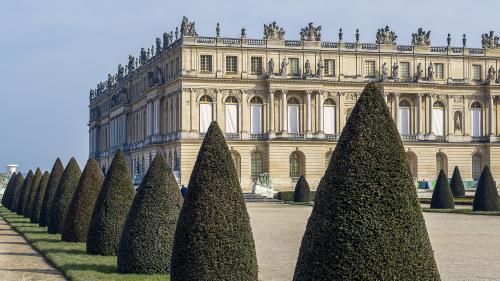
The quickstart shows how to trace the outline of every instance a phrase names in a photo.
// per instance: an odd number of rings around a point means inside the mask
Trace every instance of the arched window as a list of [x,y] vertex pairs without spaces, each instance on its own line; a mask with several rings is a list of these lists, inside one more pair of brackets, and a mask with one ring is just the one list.
[[261,98],[257,96],[254,96],[250,101],[250,112],[251,134],[260,134],[263,132],[262,128],[263,120],[262,116],[263,108],[263,102]]
[[325,171],[328,168],[333,152],[330,151],[326,153],[325,158]]
[[482,105],[478,102],[476,101],[471,104],[471,136],[476,137],[481,136],[483,135],[482,124],[483,123],[482,118]]
[[407,151],[405,154],[409,165],[410,171],[414,180],[416,180],[418,177],[418,162],[417,157],[415,153],[411,151]]
[[226,133],[237,133],[238,131],[238,101],[236,97],[232,96],[228,96],[225,100],[225,123]]
[[261,152],[255,151],[251,153],[251,177],[253,181],[255,181],[263,171],[263,160]]
[[298,134],[300,131],[300,125],[299,119],[300,121],[299,106],[299,101],[297,98],[293,97],[289,99],[287,103],[288,107],[288,132],[294,134]]
[[324,125],[324,133],[327,134],[335,134],[336,132],[336,112],[335,101],[331,98],[329,98],[324,101],[323,114],[324,122],[323,127]]
[[200,98],[199,103],[199,119],[200,117],[199,124],[199,131],[203,133],[207,131],[209,127],[213,117],[212,112],[212,105],[213,101],[211,97],[207,95],[205,95]]
[[296,151],[290,154],[289,163],[290,167],[289,165],[290,178],[295,181],[302,175],[304,175],[304,164],[303,155]]
[[439,175],[440,170],[443,169],[447,174],[447,158],[445,154],[440,152],[436,154],[436,175]]
[[482,166],[481,155],[477,153],[472,156],[472,176],[473,180],[479,180],[481,173]]
[[444,136],[445,118],[444,120],[445,112],[445,107],[444,103],[440,101],[436,101],[433,105],[433,112],[432,110],[433,119],[432,123],[433,129],[433,133],[438,136]]
[[399,114],[398,118],[399,122],[399,126],[400,134],[403,135],[410,135],[411,133],[410,125],[411,107],[410,103],[406,100],[401,100],[399,104]]
[[236,171],[239,180],[240,178],[240,166],[241,168],[240,162],[240,158],[239,153],[235,151],[231,151],[231,155]]

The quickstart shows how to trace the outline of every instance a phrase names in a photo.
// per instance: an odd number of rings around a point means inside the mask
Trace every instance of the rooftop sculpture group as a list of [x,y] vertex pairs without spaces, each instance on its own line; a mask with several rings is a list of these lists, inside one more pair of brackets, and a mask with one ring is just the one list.
[[[109,74],[107,81],[98,83],[95,89],[90,90],[90,99],[93,99],[110,89],[120,82],[127,76],[142,66],[146,65],[154,58],[158,56],[169,48],[182,37],[197,37],[195,22],[190,22],[187,17],[183,17],[180,27],[172,31],[163,33],[162,38],[156,37],[155,44],[148,48],[141,48],[140,54],[137,58],[129,54],[127,65],[124,67],[119,63],[117,73],[114,75]],[[268,25],[264,24],[263,39],[268,40],[284,40],[285,30],[274,21]],[[302,28],[299,34],[302,41],[321,41],[321,26],[315,26],[311,21],[306,27]],[[376,39],[376,44],[383,44],[396,45],[397,34],[387,26],[377,30]],[[414,46],[430,46],[431,42],[430,37],[431,31],[425,31],[420,27],[416,33],[412,33],[412,39],[411,44]],[[495,36],[493,30],[488,33],[482,34],[481,44],[483,49],[493,49],[500,48],[499,41],[499,36]],[[161,85],[166,82],[161,69],[155,69],[148,72],[148,81],[149,86]],[[309,60],[305,62],[303,76],[306,77],[321,77],[324,66],[320,58],[316,68],[316,73],[313,73]],[[418,65],[413,79],[417,81],[421,80],[434,81],[434,70],[432,64],[427,69],[427,77],[423,77],[422,65]],[[495,79],[497,72],[494,67],[489,67],[485,81],[489,83],[493,82],[500,83],[500,79]],[[389,67],[385,64],[381,66],[381,72],[380,79],[384,81],[389,78]],[[288,63],[284,58],[279,64],[279,74],[285,77]],[[391,78],[398,82],[398,66],[396,62],[392,67],[391,74]],[[268,63],[268,69],[267,73],[274,76],[274,61],[271,59]],[[216,30],[216,36],[220,37],[221,28],[219,23],[217,23]],[[343,32],[340,28],[338,35],[339,42],[343,42]],[[355,38],[357,43],[359,43],[360,34],[358,29],[356,29]],[[246,38],[246,28],[241,28],[241,38]],[[451,44],[451,36],[449,33],[446,39],[448,48]],[[464,33],[462,40],[462,45],[465,49],[467,40]]]

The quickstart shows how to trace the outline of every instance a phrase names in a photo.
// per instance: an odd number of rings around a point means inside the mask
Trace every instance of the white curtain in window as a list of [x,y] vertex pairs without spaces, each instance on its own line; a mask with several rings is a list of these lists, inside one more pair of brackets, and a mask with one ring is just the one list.
[[482,113],[481,109],[472,109],[471,112],[471,116],[472,132],[472,136],[476,137],[482,135]]
[[399,108],[399,124],[400,134],[405,135],[410,135],[410,108],[406,107],[403,107]]
[[200,132],[207,132],[208,129],[212,120],[212,104],[210,103],[202,103],[204,104],[200,104]]
[[299,106],[297,105],[289,105],[288,108],[288,129],[289,133],[299,133]]
[[444,109],[433,109],[433,124],[432,122],[433,130],[434,134],[438,136],[444,136]]
[[226,117],[225,121],[226,133],[237,133],[238,131],[238,115],[237,117],[238,111],[238,105],[236,104],[226,104],[225,109],[226,107]]
[[335,119],[335,107],[333,106],[326,106],[323,108],[324,114],[323,119],[324,117],[324,122],[323,127],[324,125],[324,130],[325,134],[335,134]]
[[262,105],[251,104],[251,133],[254,134],[258,134],[262,133]]

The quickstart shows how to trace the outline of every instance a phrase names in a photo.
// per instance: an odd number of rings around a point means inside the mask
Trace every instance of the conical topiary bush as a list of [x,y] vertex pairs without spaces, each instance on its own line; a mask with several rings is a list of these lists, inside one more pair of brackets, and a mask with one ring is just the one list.
[[430,205],[430,208],[435,209],[454,209],[454,204],[453,195],[449,186],[446,174],[443,169],[441,169],[433,191],[432,197]]
[[14,212],[17,204],[18,197],[21,192],[22,187],[25,179],[24,179],[23,175],[19,172],[16,177],[15,181],[12,188],[12,191],[11,195],[7,204],[9,209],[10,210]]
[[455,166],[450,185],[451,190],[454,197],[461,197],[465,196],[465,190],[463,182],[461,176],[458,166]]
[[207,132],[200,149],[190,179],[187,197],[183,204],[175,235],[171,267],[171,281],[188,280],[237,280],[242,281],[257,280],[258,272],[255,249],[249,218],[236,171],[222,132],[216,122],[212,122]]
[[48,211],[52,209],[52,203],[53,199],[61,178],[64,171],[64,168],[59,158],[55,162],[51,171],[44,196],[40,213],[40,217],[39,226],[42,227],[48,226],[49,216],[50,218],[50,212]]
[[315,199],[315,204],[307,225],[300,249],[293,280],[297,281],[338,280],[417,280],[436,281],[440,279],[433,253],[400,136],[379,88],[373,83],[369,83],[360,96],[343,130]]
[[307,181],[303,175],[302,175],[297,182],[295,188],[293,196],[293,201],[296,202],[309,202],[310,200],[310,189]]
[[473,211],[499,211],[498,200],[498,191],[494,180],[490,171],[489,166],[485,166],[483,170],[478,183],[477,186],[473,203]]
[[150,274],[155,273],[168,273],[170,269],[173,241],[177,222],[182,204],[182,197],[176,179],[162,154],[157,154],[147,172],[136,194],[124,225],[118,250],[118,271],[122,273]]
[[30,222],[33,223],[37,223],[39,222],[41,206],[42,206],[42,202],[45,192],[48,181],[50,176],[49,172],[46,171],[43,175],[38,186],[34,199],[32,206],[32,209],[30,218]]
[[30,218],[33,201],[36,193],[36,190],[39,184],[42,177],[41,169],[37,168],[33,178],[33,181],[31,185],[24,205],[23,210],[23,216],[26,218]]
[[69,242],[80,242],[85,243],[86,241],[88,231],[91,217],[97,198],[102,186],[103,179],[100,168],[94,160],[89,159],[84,169],[75,192],[72,199],[64,222],[62,234],[62,240]]
[[48,226],[48,232],[52,234],[61,233],[63,224],[69,207],[69,205],[77,186],[81,175],[80,167],[74,158],[71,158],[66,167],[61,178],[59,185],[57,188],[53,198],[52,207],[49,211],[50,211],[50,216]]
[[23,185],[17,200],[15,212],[19,215],[23,215],[25,202],[26,202],[29,191],[33,182],[34,175],[31,169],[29,171],[23,183]]
[[116,255],[117,250],[123,227],[135,193],[125,158],[122,152],[118,151],[113,160],[107,173],[93,211],[87,237],[86,247],[87,253],[102,255]]
[[8,199],[7,199],[10,195],[12,188],[13,182],[15,181],[16,173],[17,172],[14,172],[9,179],[8,183],[7,184],[5,191],[4,189],[4,194],[3,194],[1,202],[2,206],[6,207]]

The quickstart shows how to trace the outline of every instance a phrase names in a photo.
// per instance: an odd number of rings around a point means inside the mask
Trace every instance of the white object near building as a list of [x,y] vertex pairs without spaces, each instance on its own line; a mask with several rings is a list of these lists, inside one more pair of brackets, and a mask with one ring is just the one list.
[[16,172],[17,170],[18,165],[16,164],[6,164],[5,166],[7,170],[8,173],[12,174]]
[[275,193],[276,193],[273,189],[271,179],[270,181],[269,174],[267,173],[262,173],[255,182],[253,186],[252,193],[261,195],[268,198],[274,198]]

